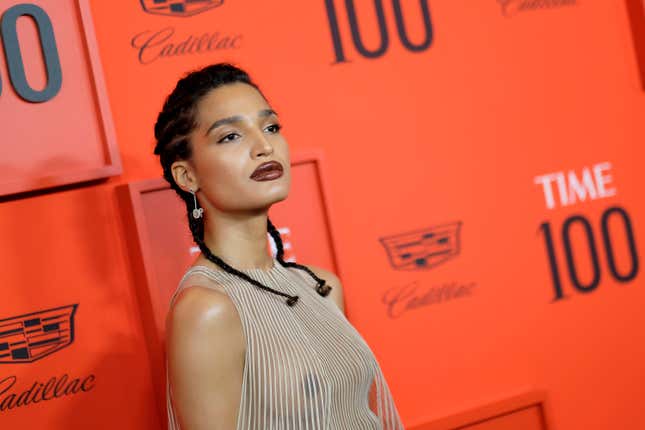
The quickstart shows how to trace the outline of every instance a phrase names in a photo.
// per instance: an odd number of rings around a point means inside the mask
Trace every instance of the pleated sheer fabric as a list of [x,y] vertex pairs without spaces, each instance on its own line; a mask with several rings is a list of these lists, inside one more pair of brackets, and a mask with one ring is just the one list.
[[[286,298],[257,287],[232,274],[202,266],[191,267],[185,274],[171,300],[184,288],[196,285],[219,289],[227,293],[234,303],[240,316],[246,341],[246,348],[240,404],[236,430],[368,430],[404,430],[403,426],[388,386],[373,352],[329,296],[323,298],[315,290],[315,281],[304,271],[294,268],[284,268],[274,257],[272,269],[249,269],[241,271],[275,290],[301,296],[292,308],[285,303]],[[180,430],[173,408],[171,384],[167,383],[168,429]]]

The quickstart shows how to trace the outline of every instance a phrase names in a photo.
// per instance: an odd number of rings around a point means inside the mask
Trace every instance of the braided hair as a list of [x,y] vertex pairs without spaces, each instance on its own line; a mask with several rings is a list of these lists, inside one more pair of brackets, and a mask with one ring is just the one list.
[[[196,126],[196,113],[198,101],[210,91],[223,85],[235,83],[244,83],[252,86],[264,96],[258,87],[243,70],[229,63],[217,63],[188,73],[178,81],[174,90],[168,95],[158,116],[154,129],[156,143],[154,154],[159,156],[164,177],[186,205],[188,221],[194,242],[198,245],[204,256],[227,272],[235,275],[262,289],[288,298],[285,302],[290,306],[294,306],[300,296],[293,296],[273,289],[253,279],[245,273],[234,268],[212,253],[204,242],[204,224],[203,217],[196,218],[192,216],[193,195],[181,189],[175,181],[170,167],[174,161],[191,159],[192,154],[189,135]],[[327,296],[331,290],[330,286],[307,267],[297,263],[284,261],[284,251],[280,233],[267,217],[267,229],[276,244],[277,252],[276,259],[284,267],[293,267],[307,272],[317,283],[316,290],[321,296]]]

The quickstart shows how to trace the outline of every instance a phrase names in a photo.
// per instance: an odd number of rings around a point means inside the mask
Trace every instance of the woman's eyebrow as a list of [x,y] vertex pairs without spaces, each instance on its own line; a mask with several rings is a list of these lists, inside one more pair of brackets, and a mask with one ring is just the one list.
[[[220,126],[236,122],[243,120],[243,116],[239,115],[235,115],[233,116],[224,118],[217,120],[209,127],[205,133],[207,135],[214,129]],[[258,117],[264,117],[272,115],[278,115],[273,109],[263,109],[258,112]]]

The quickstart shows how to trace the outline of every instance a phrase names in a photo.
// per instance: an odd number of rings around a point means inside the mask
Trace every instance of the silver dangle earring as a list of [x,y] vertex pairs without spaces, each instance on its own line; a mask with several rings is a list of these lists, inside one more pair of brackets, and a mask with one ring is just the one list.
[[202,217],[203,213],[203,208],[198,208],[197,206],[197,202],[195,193],[191,188],[190,191],[192,193],[194,200],[194,208],[192,212],[192,214],[193,218],[198,219]]

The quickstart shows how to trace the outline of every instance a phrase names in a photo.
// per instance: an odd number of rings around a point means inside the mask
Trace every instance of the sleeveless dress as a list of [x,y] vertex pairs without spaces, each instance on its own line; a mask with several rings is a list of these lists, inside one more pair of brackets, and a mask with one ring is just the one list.
[[[229,296],[237,309],[242,324],[246,345],[245,359],[236,430],[405,430],[388,386],[373,352],[330,297],[322,297],[315,290],[316,283],[310,275],[300,269],[283,267],[274,256],[272,268],[240,270],[250,277],[273,289],[300,297],[293,307],[287,306],[285,297],[262,289],[232,274],[202,266],[193,266],[185,273],[171,299],[170,307],[179,292],[184,288],[196,285],[218,289]],[[167,378],[166,392],[169,430],[181,430],[173,409],[171,384]],[[168,371],[166,358],[166,376]]]

